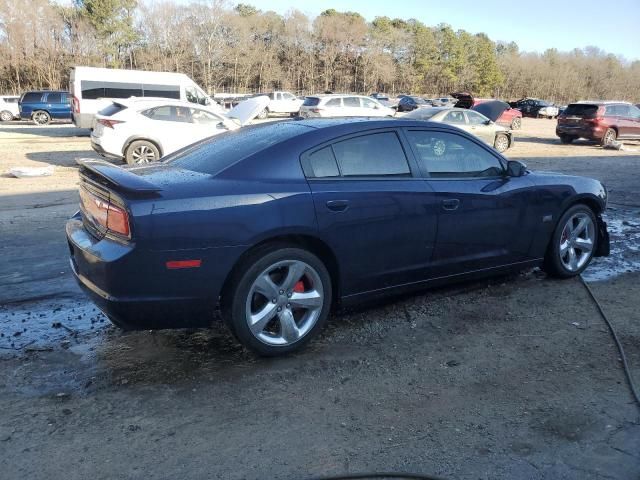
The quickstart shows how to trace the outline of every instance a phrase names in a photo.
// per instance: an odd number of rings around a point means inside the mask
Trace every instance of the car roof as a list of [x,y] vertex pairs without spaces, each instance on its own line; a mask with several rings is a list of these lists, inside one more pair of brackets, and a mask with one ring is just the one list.
[[[459,129],[445,124],[412,119],[405,119],[402,117],[389,118],[371,117],[330,117],[328,118],[320,118],[288,120],[284,122],[308,127],[314,130],[319,130],[335,128],[345,126],[345,134],[352,132],[364,131],[373,129],[382,128],[415,127],[423,127],[427,125],[440,129],[445,128],[458,133]],[[453,110],[444,108],[442,110]]]
[[351,97],[355,97],[372,98],[372,97],[364,95],[359,94],[341,93],[333,93],[331,94],[322,94],[306,95],[306,97],[317,98],[332,98]]
[[593,100],[582,100],[571,104],[588,104],[599,105],[620,104],[631,105],[631,103],[626,101],[613,101]]

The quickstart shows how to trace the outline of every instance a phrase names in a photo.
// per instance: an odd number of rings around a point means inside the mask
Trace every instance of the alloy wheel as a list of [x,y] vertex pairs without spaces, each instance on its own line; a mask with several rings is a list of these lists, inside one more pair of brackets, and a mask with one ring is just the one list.
[[270,266],[257,276],[250,287],[245,306],[246,320],[250,331],[260,341],[271,346],[284,346],[292,344],[304,337],[314,326],[320,316],[324,302],[324,293],[320,276],[313,267],[300,260],[284,260]]
[[151,148],[146,145],[140,145],[133,150],[132,155],[135,164],[142,164],[149,163],[155,160],[155,152]]
[[610,144],[616,140],[616,136],[615,131],[610,129],[606,133],[603,142],[604,145],[608,145]]
[[497,151],[502,153],[508,149],[509,143],[508,138],[504,135],[498,135],[495,140],[495,147]]
[[570,217],[563,229],[560,238],[559,253],[561,261],[565,269],[571,272],[575,272],[579,270],[588,262],[592,255],[594,247],[595,235],[595,226],[592,219],[588,214],[580,212]]
[[4,122],[12,121],[13,117],[12,113],[7,111],[2,111],[1,113],[0,111],[0,120]]
[[34,118],[35,122],[36,123],[40,125],[44,125],[48,123],[48,116],[45,112],[40,112],[35,114],[33,118]]

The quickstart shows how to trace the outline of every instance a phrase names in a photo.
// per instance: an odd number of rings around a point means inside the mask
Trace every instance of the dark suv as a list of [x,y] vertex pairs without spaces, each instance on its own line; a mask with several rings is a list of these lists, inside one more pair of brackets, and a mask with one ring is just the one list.
[[24,93],[19,101],[19,109],[21,119],[30,119],[37,125],[47,125],[52,119],[65,120],[71,120],[71,115],[70,94],[65,91],[32,91]]
[[562,143],[571,143],[574,139],[582,138],[597,141],[604,145],[609,144],[617,139],[624,140],[631,140],[640,139],[640,109],[630,103],[622,102],[580,102],[571,104],[558,116],[556,132]]

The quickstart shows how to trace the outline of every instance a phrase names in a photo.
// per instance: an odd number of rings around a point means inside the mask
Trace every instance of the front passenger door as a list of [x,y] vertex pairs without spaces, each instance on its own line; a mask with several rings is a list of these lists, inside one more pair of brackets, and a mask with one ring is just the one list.
[[438,230],[433,257],[434,275],[445,276],[525,261],[528,257],[531,242],[538,225],[529,213],[533,205],[533,183],[526,177],[506,177],[503,163],[493,151],[463,135],[447,131],[416,129],[406,129],[406,135],[422,169],[426,182],[434,192],[438,211]]

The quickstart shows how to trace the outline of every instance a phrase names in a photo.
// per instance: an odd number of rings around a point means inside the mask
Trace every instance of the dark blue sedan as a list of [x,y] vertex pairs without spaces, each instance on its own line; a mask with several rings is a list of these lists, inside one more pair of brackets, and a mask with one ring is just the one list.
[[446,124],[403,120],[321,119],[263,124],[216,136],[174,153],[158,164],[124,169],[102,161],[85,161],[80,172],[81,209],[66,225],[72,268],[81,286],[115,324],[124,328],[173,328],[210,325],[217,307],[239,342],[263,355],[278,355],[300,348],[324,327],[332,305],[536,266],[559,278],[581,274],[594,256],[609,254],[609,238],[602,217],[608,194],[599,180],[555,174],[529,172],[521,162],[509,161],[474,137]]

